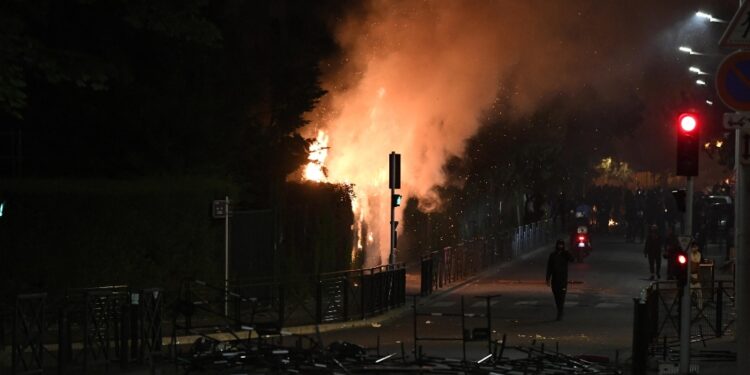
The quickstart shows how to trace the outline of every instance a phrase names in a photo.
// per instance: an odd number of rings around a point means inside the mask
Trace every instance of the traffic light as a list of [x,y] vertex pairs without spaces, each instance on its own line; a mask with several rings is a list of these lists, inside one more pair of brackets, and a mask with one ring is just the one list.
[[389,153],[389,189],[400,189],[401,185],[400,183],[401,171],[401,155],[394,152]]
[[391,204],[392,202],[392,207],[398,207],[401,205],[402,199],[402,195],[398,194],[392,194],[392,199]]
[[682,176],[697,176],[698,172],[700,125],[698,115],[692,112],[682,113],[678,118],[677,125],[677,175]]
[[678,288],[682,288],[686,285],[687,281],[687,268],[689,259],[685,251],[680,250],[675,253],[676,275],[675,274]]

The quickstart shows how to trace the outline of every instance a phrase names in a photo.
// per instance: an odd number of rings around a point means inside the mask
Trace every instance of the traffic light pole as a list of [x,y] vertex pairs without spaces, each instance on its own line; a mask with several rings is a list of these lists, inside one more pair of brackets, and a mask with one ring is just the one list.
[[395,255],[396,241],[396,236],[395,213],[395,207],[393,203],[393,197],[395,193],[395,189],[391,187],[391,192],[389,201],[390,205],[390,246],[389,265],[395,265],[396,261]]
[[229,226],[230,200],[228,196],[225,196],[225,206],[226,204],[225,213],[225,253],[224,262],[225,260],[224,269],[224,315],[228,317],[229,304],[228,306],[229,287],[228,283],[229,275]]
[[[681,306],[680,347],[680,357],[679,370],[680,374],[689,374],[690,356],[690,331],[691,309],[691,265],[690,246],[688,246],[687,252],[686,278],[686,282],[682,289]],[[683,230],[683,235],[692,237],[693,202],[694,190],[694,180],[693,176],[687,176],[686,209],[685,226]]]
[[735,144],[735,168],[736,174],[735,197],[735,278],[736,324],[737,362],[737,374],[745,374],[750,365],[750,284],[750,253],[750,237],[748,232],[750,204],[750,166],[741,164],[742,152],[742,130],[738,128],[735,132],[736,137]]

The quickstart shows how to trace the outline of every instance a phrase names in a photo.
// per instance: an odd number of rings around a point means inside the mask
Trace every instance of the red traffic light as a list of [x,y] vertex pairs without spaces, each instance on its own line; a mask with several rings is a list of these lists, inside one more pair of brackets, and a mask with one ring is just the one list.
[[688,133],[694,131],[697,127],[698,123],[696,115],[691,113],[683,113],[679,118],[678,122],[681,130]]
[[685,254],[679,254],[677,258],[677,259],[680,264],[686,264],[687,262],[687,258]]

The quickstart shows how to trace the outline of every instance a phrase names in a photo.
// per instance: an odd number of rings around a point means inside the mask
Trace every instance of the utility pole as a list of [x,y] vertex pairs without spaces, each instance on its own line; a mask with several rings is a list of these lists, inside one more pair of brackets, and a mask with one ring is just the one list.
[[230,205],[230,200],[228,196],[225,196],[225,251],[224,258],[225,262],[224,267],[224,315],[228,317],[228,312],[229,308],[228,303],[229,289],[229,285],[228,281],[229,277],[229,227]]
[[[691,267],[690,245],[688,245],[687,254],[687,280],[686,284],[682,289],[681,304],[680,347],[680,361],[679,368],[680,374],[689,374],[690,354],[691,292]],[[683,235],[692,237],[693,202],[694,190],[694,180],[693,176],[687,176],[686,209],[685,228],[683,228]]]
[[743,153],[748,151],[743,149],[748,146],[744,137],[749,136],[741,129],[736,129],[735,134],[735,170],[736,174],[735,197],[735,276],[735,292],[737,320],[736,324],[737,362],[737,374],[745,374],[750,366],[750,284],[750,254],[746,253],[750,250],[750,237],[748,233],[750,202],[750,167],[742,163]]
[[395,265],[396,261],[395,250],[397,247],[397,234],[396,230],[399,223],[395,219],[395,208],[401,205],[401,195],[395,194],[395,189],[400,189],[400,169],[401,155],[394,152],[389,153],[389,177],[390,199],[390,242],[389,265]]
[[[685,226],[682,234],[692,241],[693,218],[694,178],[699,172],[699,164],[700,134],[701,122],[696,112],[690,111],[681,114],[678,118],[677,125],[677,160],[676,176],[686,176],[687,182],[685,216]],[[690,246],[688,241],[686,268],[686,281],[682,289],[680,308],[680,351],[679,374],[689,375],[690,359],[691,289],[691,265]]]

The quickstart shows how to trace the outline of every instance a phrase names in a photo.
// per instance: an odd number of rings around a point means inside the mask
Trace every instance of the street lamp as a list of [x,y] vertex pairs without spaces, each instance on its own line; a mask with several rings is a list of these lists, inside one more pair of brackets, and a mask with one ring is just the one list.
[[697,11],[695,15],[700,18],[702,18],[706,19],[710,22],[713,22],[726,23],[726,21],[716,18],[715,18],[711,15],[701,11]]
[[705,101],[707,105],[711,106],[713,105],[713,101],[709,100],[707,100]]
[[696,79],[696,84],[700,86],[705,86],[706,84],[706,82],[702,80],[698,79],[697,81]]
[[695,73],[699,75],[708,75],[708,73],[701,71],[700,68],[692,66],[690,68],[689,66],[689,71]]
[[693,50],[689,47],[685,46],[681,46],[677,49],[682,52],[687,53],[691,55],[704,55],[701,53],[697,52]]

